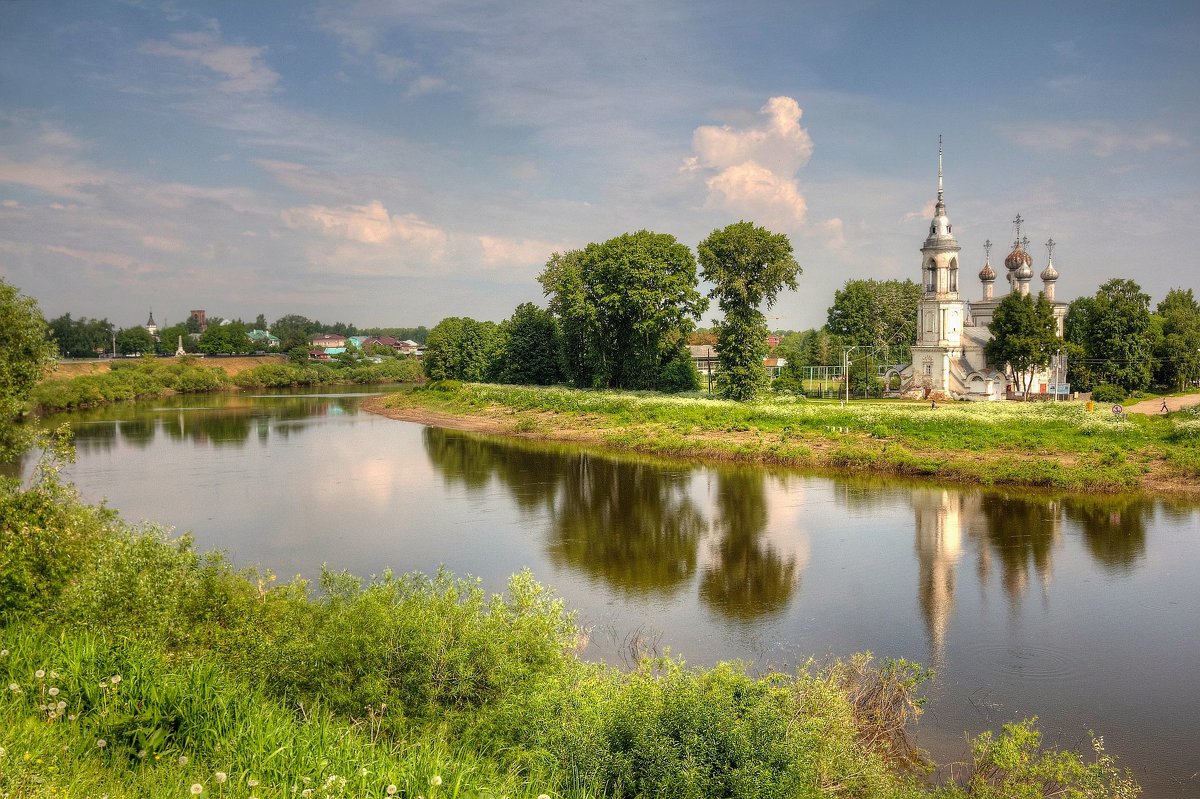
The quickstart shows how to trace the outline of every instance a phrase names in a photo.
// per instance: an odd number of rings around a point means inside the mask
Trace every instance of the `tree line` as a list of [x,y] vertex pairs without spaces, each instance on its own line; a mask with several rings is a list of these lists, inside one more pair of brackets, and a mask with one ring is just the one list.
[[[750,400],[767,386],[762,361],[767,352],[767,325],[760,307],[770,308],[783,288],[795,289],[801,268],[794,259],[789,238],[743,220],[712,232],[698,247],[698,258],[672,235],[642,230],[551,256],[538,278],[549,306],[544,309],[526,302],[500,325],[456,317],[444,319],[430,331],[424,358],[426,374],[431,379],[489,380],[525,384],[568,383],[577,387],[674,392],[698,390],[701,380],[687,348],[688,338],[714,298],[726,315],[716,326],[720,364],[717,389],[722,397]],[[701,277],[714,286],[706,297],[698,291]]]

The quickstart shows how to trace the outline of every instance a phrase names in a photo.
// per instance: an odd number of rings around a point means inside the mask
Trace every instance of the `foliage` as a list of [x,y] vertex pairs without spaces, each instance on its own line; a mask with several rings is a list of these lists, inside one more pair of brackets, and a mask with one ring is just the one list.
[[1161,320],[1161,338],[1155,351],[1155,381],[1161,385],[1168,386],[1176,390],[1183,390],[1188,383],[1200,380],[1200,305],[1195,298],[1192,289],[1185,290],[1177,288],[1170,290],[1157,307],[1157,315]]
[[500,382],[533,385],[548,385],[562,381],[558,324],[551,313],[531,303],[519,304],[513,314],[501,327],[502,348],[498,356],[498,375]]
[[199,352],[198,344],[191,336],[186,325],[182,323],[159,329],[158,334],[157,352],[162,355],[171,356],[175,354],[181,343],[185,353],[194,353]]
[[1022,392],[1027,400],[1035,371],[1047,365],[1060,346],[1052,307],[1043,292],[1035,301],[1027,294],[1012,292],[1003,298],[995,308],[989,327],[992,337],[985,345],[985,354],[989,363],[1009,368],[1013,381],[1022,387]]
[[[911,345],[916,339],[917,308],[922,292],[921,286],[910,280],[847,280],[843,288],[837,291],[827,314],[826,330],[846,345],[884,349],[888,363],[895,364],[907,362]],[[830,365],[838,363],[827,355],[823,359],[812,362]]]
[[0,277],[0,462],[14,458],[24,449],[28,442],[30,431],[20,426],[19,422],[26,413],[30,394],[33,389],[55,357],[55,347],[48,337],[48,329],[35,300],[21,294],[19,290]]
[[481,382],[494,378],[500,366],[500,356],[502,344],[498,326],[491,322],[479,322],[468,317],[449,317],[442,320],[430,331],[423,359],[423,364],[426,376],[432,380],[456,379],[472,382]]
[[668,363],[708,304],[698,293],[695,261],[689,250],[672,236],[644,231],[619,236],[601,244],[591,243],[582,251],[553,255],[539,278],[562,329],[564,371],[576,386],[656,389],[662,368]]
[[62,357],[81,358],[94,358],[99,354],[110,351],[113,329],[113,325],[106,319],[89,319],[85,316],[74,320],[69,313],[48,322],[50,333]]
[[1101,286],[1094,297],[1078,299],[1069,306],[1064,332],[1066,339],[1082,348],[1085,362],[1070,371],[1071,380],[1084,389],[1098,383],[1117,384],[1128,391],[1143,390],[1149,386],[1151,378],[1151,358],[1154,346],[1152,321],[1149,306],[1150,299],[1133,280],[1112,279]]
[[680,347],[664,367],[659,380],[659,390],[668,394],[698,391],[701,386],[701,375],[688,350],[684,347]]
[[726,318],[717,325],[719,370],[716,382],[720,396],[740,401],[754,400],[769,383],[763,368],[763,359],[768,353],[766,320],[758,307],[772,308],[780,290],[786,287],[795,290],[801,269],[792,256],[792,247],[786,235],[774,234],[749,222],[741,221],[711,233],[697,248],[703,278],[713,284],[709,297],[716,299]]
[[116,335],[116,342],[119,354],[126,355],[154,354],[156,347],[154,339],[146,328],[141,326],[135,326],[128,328],[123,328]]
[[280,351],[290,351],[298,347],[304,347],[307,351],[310,337],[314,334],[321,331],[320,323],[298,314],[288,314],[278,319],[271,325],[270,330],[272,334],[280,338]]
[[1111,384],[1101,384],[1094,387],[1092,391],[1092,399],[1098,402],[1119,403],[1126,399],[1128,395],[1124,388]]
[[420,344],[426,343],[429,331],[425,325],[414,327],[373,327],[360,329],[359,334],[373,336],[390,336],[400,340],[410,340]]
[[176,360],[150,360],[114,363],[112,371],[78,376],[74,378],[47,380],[35,387],[32,397],[35,406],[41,413],[91,407],[102,403],[160,396],[167,392],[192,393],[217,390],[228,386],[230,382],[224,371],[218,368],[201,366],[192,358],[187,357]]
[[224,354],[247,353],[253,350],[254,346],[249,337],[246,326],[240,320],[218,324],[210,323],[207,329],[201,334],[198,345],[200,351],[210,354]]

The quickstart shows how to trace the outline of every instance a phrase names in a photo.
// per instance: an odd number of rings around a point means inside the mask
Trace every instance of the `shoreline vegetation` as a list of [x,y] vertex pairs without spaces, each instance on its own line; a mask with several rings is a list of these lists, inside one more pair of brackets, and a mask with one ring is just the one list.
[[240,358],[234,359],[211,359],[217,363],[212,365],[193,357],[186,356],[176,359],[152,358],[111,362],[105,370],[82,369],[72,363],[74,376],[46,379],[34,387],[30,403],[35,412],[42,414],[90,408],[112,402],[154,398],[183,393],[205,393],[214,391],[345,384],[383,384],[423,381],[420,364],[415,358],[387,359],[379,363],[364,362],[354,365],[328,365],[323,363],[291,364],[279,358],[263,359]]
[[921,712],[919,687],[929,672],[906,661],[874,663],[868,654],[755,676],[740,664],[693,668],[677,657],[633,651],[628,669],[584,661],[579,654],[587,633],[554,593],[523,572],[512,577],[505,594],[488,596],[473,579],[386,572],[369,580],[326,571],[315,586],[299,578],[281,585],[268,570],[235,570],[221,555],[197,553],[188,537],[172,538],[163,527],[129,525],[108,508],[85,505],[58,475],[69,449],[43,458],[29,486],[0,480],[0,791],[6,796],[229,797],[598,797],[872,797],[1133,797],[1141,790],[1096,738],[1089,754],[1044,748],[1032,720],[973,738],[961,764],[940,771],[909,745],[906,729]]
[[929,404],[892,401],[847,403],[774,397],[752,403],[645,393],[435,382],[384,397],[366,398],[362,408],[391,418],[484,433],[581,444],[673,458],[749,462],[816,470],[928,478],[988,486],[1026,486],[1058,490],[1113,493],[1125,491],[1200,496],[1200,416],[1193,410],[1177,412],[1166,418],[1112,413],[1107,405],[1088,411],[1085,403],[943,403],[932,409]]

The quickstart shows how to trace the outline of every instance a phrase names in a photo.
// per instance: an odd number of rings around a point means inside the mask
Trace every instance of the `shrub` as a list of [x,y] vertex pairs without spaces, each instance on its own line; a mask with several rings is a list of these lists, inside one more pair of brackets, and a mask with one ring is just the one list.
[[1127,394],[1125,390],[1119,386],[1111,384],[1100,384],[1093,389],[1092,396],[1093,400],[1099,402],[1119,403],[1127,398]]

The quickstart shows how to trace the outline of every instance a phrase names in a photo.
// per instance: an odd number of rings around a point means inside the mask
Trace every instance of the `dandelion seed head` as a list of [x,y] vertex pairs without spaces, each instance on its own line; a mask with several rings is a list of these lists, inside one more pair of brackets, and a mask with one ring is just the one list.
[[45,677],[45,672],[42,668],[35,671],[35,676],[37,679],[41,679]]
[[110,679],[111,684],[116,685],[120,683],[122,679],[120,675],[113,675]]
[[397,792],[397,786],[394,784],[389,784],[386,789],[387,796],[394,796]]
[[442,778],[436,774],[429,778],[429,785],[434,787],[442,785]]
[[249,778],[246,783],[248,787],[253,788],[260,784],[258,780],[253,778]]
[[137,756],[141,759],[145,759],[148,755],[147,751],[143,749],[138,751]]
[[305,788],[301,793],[301,797],[311,797],[313,793],[313,788]]
[[59,675],[55,671],[51,670],[48,675],[51,680],[57,679]]
[[216,782],[222,784],[227,781],[227,774],[222,771],[218,771],[214,773],[214,778]]
[[57,696],[60,692],[57,687],[50,687],[47,692],[49,696]]
[[204,789],[202,784],[196,783],[191,786],[190,791],[192,795],[198,795],[202,793]]
[[6,649],[0,649],[0,657],[7,657],[9,654],[9,650],[5,648]]
[[66,701],[61,700],[56,703],[56,708],[61,711],[66,708]]
[[97,747],[101,749],[105,748],[107,745],[106,739],[99,739],[96,743]]
[[188,757],[185,755],[180,755],[178,758],[178,765],[183,766],[188,763]]
[[19,684],[15,683],[10,683],[9,688],[11,692],[15,693],[19,693],[21,690]]

